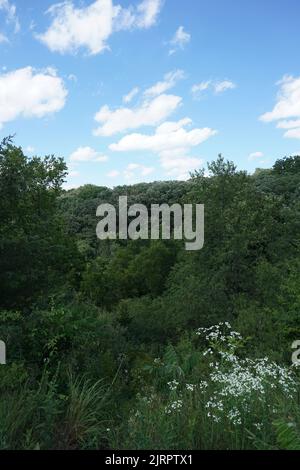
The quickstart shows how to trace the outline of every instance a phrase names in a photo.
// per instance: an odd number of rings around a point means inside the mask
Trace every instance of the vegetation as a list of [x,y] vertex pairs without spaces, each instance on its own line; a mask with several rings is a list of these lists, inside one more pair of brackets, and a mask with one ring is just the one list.
[[[197,170],[187,182],[159,182],[111,189],[89,185],[69,191],[61,189],[67,170],[63,160],[52,156],[28,158],[8,137],[0,146],[0,338],[7,346],[7,364],[0,366],[0,449],[300,449],[299,370],[291,364],[292,343],[300,337],[300,157],[290,157],[277,161],[272,169],[258,170],[252,175],[237,170],[233,163],[220,157],[208,167],[209,176]],[[205,247],[199,252],[187,252],[182,241],[99,241],[96,236],[96,207],[103,202],[117,205],[120,195],[127,195],[129,204],[194,203],[205,204]]]

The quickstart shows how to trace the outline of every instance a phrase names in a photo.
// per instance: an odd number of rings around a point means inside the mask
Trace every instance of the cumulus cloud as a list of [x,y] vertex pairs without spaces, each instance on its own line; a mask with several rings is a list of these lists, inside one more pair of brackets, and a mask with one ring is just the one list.
[[106,162],[108,159],[108,157],[98,152],[94,149],[90,147],[86,146],[87,147],[80,147],[75,150],[70,156],[70,161],[73,162],[77,163],[82,162]]
[[185,78],[185,74],[183,70],[176,70],[166,74],[163,81],[159,81],[154,85],[146,90],[145,89],[144,95],[150,97],[154,97],[166,92],[167,91],[175,86],[179,80],[181,80]]
[[170,42],[171,48],[169,51],[169,55],[171,55],[175,53],[179,49],[183,50],[187,44],[191,41],[191,35],[187,32],[185,31],[183,26],[180,26],[175,33],[173,37]]
[[196,146],[203,142],[216,133],[216,132],[209,128],[196,129],[196,128],[188,131],[184,128],[192,122],[188,117],[177,122],[166,122],[157,127],[155,134],[151,135],[139,134],[138,133],[126,135],[117,143],[110,145],[110,149],[114,151],[134,151],[139,150],[152,151],[156,153],[185,148],[185,149]]
[[[101,125],[93,132],[95,136],[111,136],[117,133],[145,126],[156,126],[167,118],[179,107],[182,102],[182,97],[164,93],[176,85],[179,80],[185,78],[185,73],[181,70],[175,70],[166,74],[163,79],[144,91],[142,95],[142,101],[136,106],[131,108],[127,107],[121,107],[116,109],[112,109],[107,105],[102,106],[95,116],[95,121]],[[128,94],[123,97],[123,102],[126,104],[130,103],[135,96],[140,92],[139,88],[135,86]]]
[[53,21],[46,32],[37,36],[42,42],[46,44],[51,51],[56,51],[61,53],[76,52],[79,48],[83,47],[87,48],[90,54],[96,54],[101,52],[107,48],[106,41],[112,33],[112,20],[114,12],[113,4],[111,0],[98,0],[84,8],[76,8],[72,2],[65,2],[53,5],[47,12],[53,17]]
[[277,124],[277,128],[283,129],[287,129],[300,128],[300,119],[296,120],[285,120],[281,121]]
[[95,136],[111,136],[117,133],[132,129],[136,129],[143,126],[155,126],[165,119],[178,108],[182,101],[182,98],[174,95],[170,95],[162,94],[152,100],[145,100],[141,105],[134,108],[119,108],[115,110],[111,110],[107,105],[103,106],[95,116],[95,120],[102,125],[93,131]]
[[260,119],[265,122],[269,122],[287,118],[300,117],[300,77],[296,78],[290,76],[286,76],[277,84],[281,85],[280,91],[277,96],[277,102],[273,110],[262,115]]
[[295,78],[292,76],[284,76],[282,80],[278,82],[280,89],[277,95],[277,101],[272,111],[266,113],[259,117],[261,121],[266,122],[281,121],[277,124],[277,128],[288,129],[285,133],[284,136],[288,138],[300,138],[300,122],[298,118],[300,118],[300,77]]
[[110,36],[116,31],[138,29],[145,29],[149,28],[155,24],[162,6],[162,0],[144,0],[135,7],[131,6],[124,8],[118,5],[114,5],[112,0],[97,0],[87,6],[77,9],[72,1],[67,1],[53,5],[47,12],[52,16],[52,22],[49,27],[44,33],[36,35],[50,50],[62,53],[76,53],[79,49],[84,48],[92,55],[98,54],[109,48],[107,42]]
[[300,139],[300,126],[299,128],[291,129],[287,131],[284,135],[286,138],[293,138]]
[[51,113],[58,112],[64,107],[68,93],[66,89],[63,81],[57,74],[55,70],[49,68],[43,71],[37,71],[30,66],[0,75],[0,127],[5,123],[16,119],[20,117],[28,118],[33,117],[41,118]]
[[188,177],[189,172],[201,165],[201,161],[188,155],[190,149],[196,147],[217,133],[215,130],[208,128],[195,128],[191,130],[186,129],[192,122],[190,118],[185,118],[177,122],[165,122],[158,127],[153,135],[148,135],[135,133],[124,136],[118,143],[110,144],[110,150],[118,152],[141,151],[150,151],[159,155],[162,168],[166,171],[168,175],[183,179]]

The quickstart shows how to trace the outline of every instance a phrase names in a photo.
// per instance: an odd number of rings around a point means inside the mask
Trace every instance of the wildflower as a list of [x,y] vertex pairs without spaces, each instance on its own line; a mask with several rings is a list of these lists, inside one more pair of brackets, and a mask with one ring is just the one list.
[[195,387],[193,384],[186,384],[186,389],[189,391],[194,391]]
[[255,423],[254,425],[258,430],[262,430],[263,426],[262,423]]
[[200,390],[206,389],[208,386],[208,385],[207,381],[201,381],[199,385]]
[[173,402],[165,408],[165,413],[170,414],[174,411],[175,413],[176,411],[178,412],[180,411],[183,405],[183,401],[182,400],[178,400]]
[[179,382],[178,382],[175,380],[171,381],[173,382],[168,382],[168,384],[166,385],[168,385],[170,390],[173,391],[177,390],[178,386],[179,386]]

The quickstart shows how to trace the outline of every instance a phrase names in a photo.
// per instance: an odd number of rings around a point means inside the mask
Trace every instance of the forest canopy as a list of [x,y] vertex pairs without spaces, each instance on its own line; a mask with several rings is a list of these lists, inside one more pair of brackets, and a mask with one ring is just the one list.
[[[4,398],[0,407],[0,449],[105,449],[128,448],[132,449],[283,448],[300,446],[299,374],[291,369],[292,343],[300,338],[300,156],[285,157],[277,161],[272,168],[248,174],[221,156],[208,165],[208,174],[198,168],[186,182],[176,181],[157,182],[110,188],[88,185],[67,191],[62,188],[68,170],[63,159],[52,156],[30,158],[7,137],[0,146],[0,338],[7,346],[7,364],[0,367],[0,391]],[[119,196],[128,196],[128,204],[205,204],[205,245],[201,251],[187,252],[181,240],[98,240],[96,234],[96,208],[103,203],[117,204]],[[241,385],[233,390],[235,380]]]

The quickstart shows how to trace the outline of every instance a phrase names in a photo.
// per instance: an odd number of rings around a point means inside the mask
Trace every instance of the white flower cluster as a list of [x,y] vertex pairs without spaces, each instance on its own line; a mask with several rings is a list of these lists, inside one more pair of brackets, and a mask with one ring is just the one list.
[[[207,412],[207,416],[218,422],[221,415],[225,413],[230,421],[235,425],[242,425],[242,417],[252,412],[251,404],[255,405],[260,402],[268,406],[273,413],[277,411],[274,407],[267,403],[270,392],[274,389],[286,398],[291,399],[295,396],[296,390],[296,383],[293,378],[291,370],[280,366],[266,358],[254,360],[250,359],[241,360],[234,354],[234,346],[235,340],[243,340],[242,336],[238,333],[231,330],[231,325],[228,323],[219,323],[221,324],[207,328],[201,328],[197,331],[197,335],[204,335],[206,340],[210,342],[211,347],[202,354],[204,355],[217,353],[220,358],[219,361],[210,362],[211,373],[209,379],[215,390],[206,403]],[[203,393],[206,388],[201,382],[200,389]],[[227,331],[224,333],[225,327]]]
[[169,404],[165,409],[165,413],[167,414],[171,414],[173,412],[179,412],[181,409],[183,405],[183,401],[181,400],[177,400]]
[[186,388],[187,390],[192,392],[194,391],[196,386],[193,384],[186,384]]
[[237,343],[243,340],[242,336],[237,332],[232,330],[232,328],[229,322],[221,323],[212,326],[208,328],[200,328],[196,331],[196,335],[199,336],[204,337],[208,342],[210,346],[203,354],[204,356],[208,355],[213,355],[215,349],[220,349],[224,346],[232,352],[236,350]]
[[167,383],[169,384],[167,384],[170,390],[173,391],[177,390],[178,386],[179,386],[179,382],[175,380],[174,380],[170,382]]

